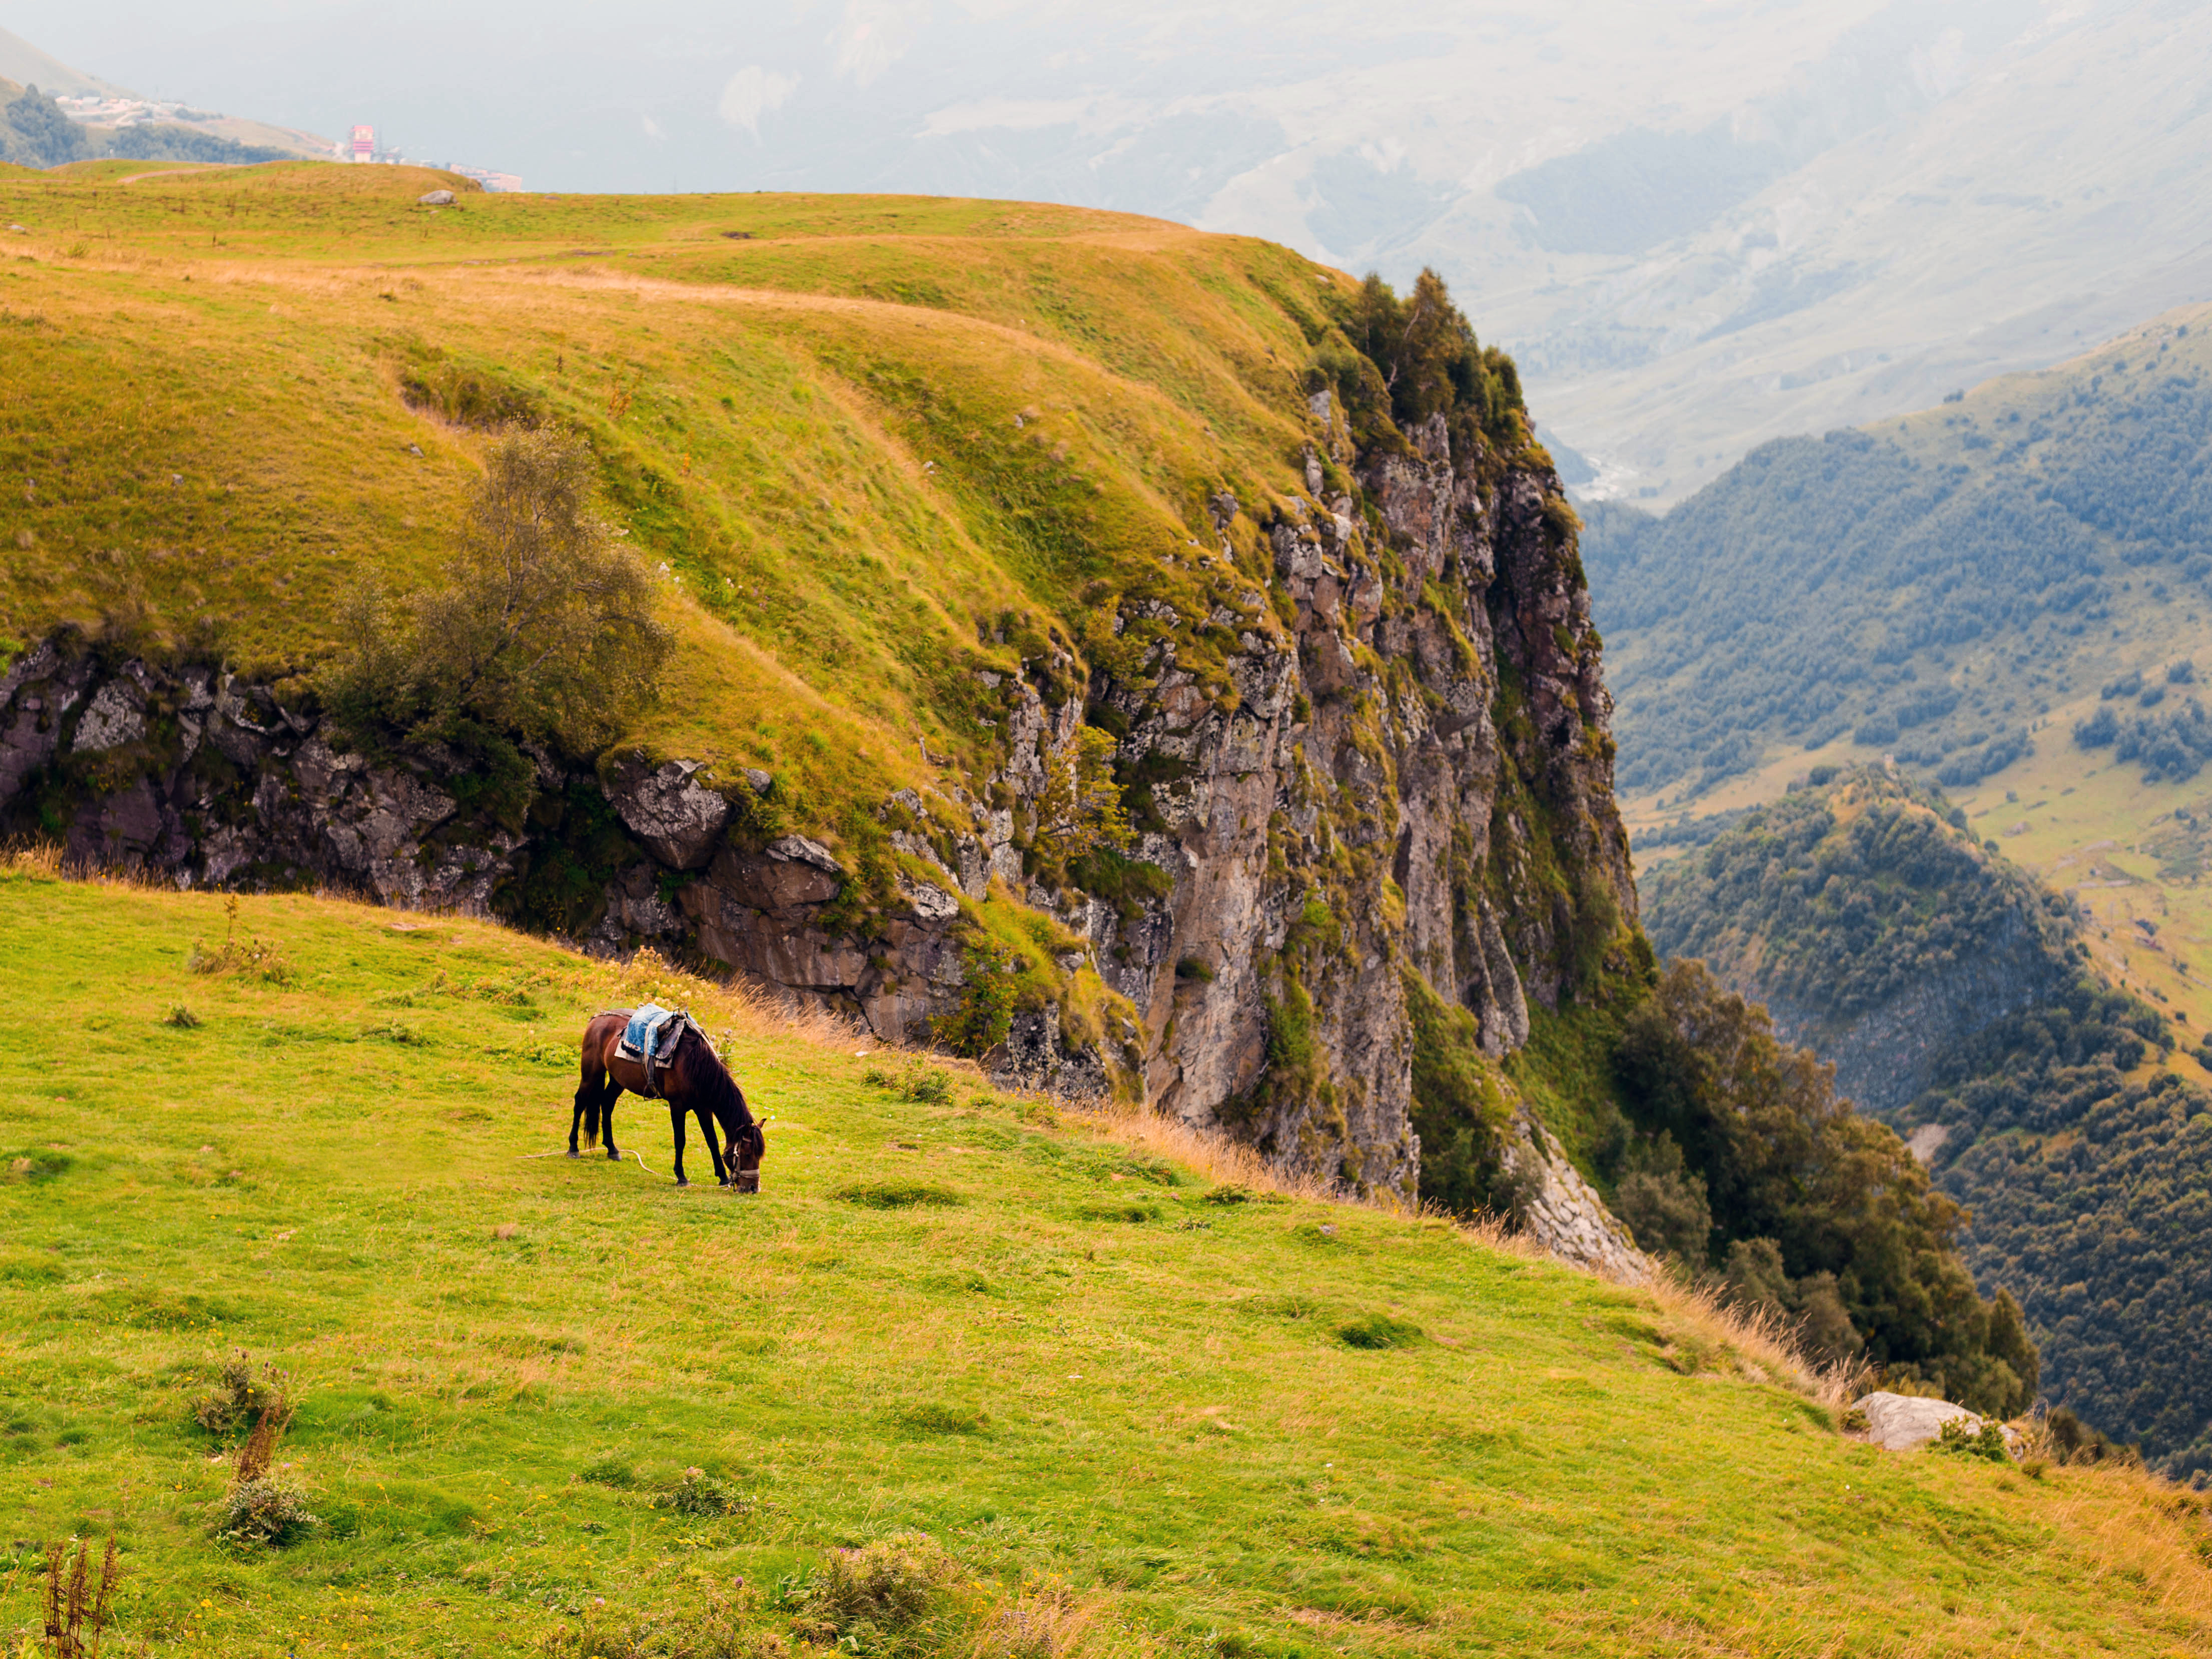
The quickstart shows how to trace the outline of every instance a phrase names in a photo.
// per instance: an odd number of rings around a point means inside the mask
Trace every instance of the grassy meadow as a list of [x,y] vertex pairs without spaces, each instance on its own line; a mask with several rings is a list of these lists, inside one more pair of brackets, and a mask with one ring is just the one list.
[[[447,555],[486,431],[513,417],[555,419],[593,443],[606,515],[665,575],[683,650],[663,702],[631,735],[650,750],[776,772],[798,818],[834,838],[841,812],[921,778],[920,749],[968,757],[990,746],[973,674],[1072,649],[1111,650],[1114,610],[1129,592],[1265,632],[1277,626],[1247,573],[1214,556],[1206,501],[1225,487],[1252,507],[1294,486],[1306,439],[1302,380],[1341,278],[1275,246],[1127,216],[1032,204],[891,198],[489,196],[427,170],[287,162],[243,169],[95,162],[0,181],[0,636],[24,642],[64,622],[222,655],[242,672],[301,682],[329,653],[338,596],[369,574],[400,590],[428,581]],[[1205,676],[1237,630],[1194,626],[1186,664]],[[1249,518],[1235,531],[1243,562],[1260,568]],[[454,206],[418,206],[426,191],[459,185]]]
[[[1146,1119],[1086,1116],[992,1093],[970,1072],[880,1053],[830,1023],[793,1023],[654,963],[611,968],[486,924],[299,896],[243,900],[64,881],[34,859],[0,873],[0,981],[10,1028],[0,1080],[0,1644],[35,1645],[38,1540],[118,1538],[123,1652],[238,1654],[773,1653],[788,1639],[796,1588],[837,1548],[926,1531],[951,1561],[928,1626],[848,1640],[846,1650],[1025,1654],[2187,1654],[2212,1644],[2212,1534],[2195,1499],[2130,1475],[1880,1453],[1842,1438],[1819,1391],[1688,1303],[1605,1285],[1448,1224],[1272,1188],[1223,1152]],[[770,1137],[759,1198],[672,1185],[665,1113],[625,1099],[617,1127],[642,1163],[561,1158],[580,1017],[650,991],[687,1002],[722,1039]],[[237,1350],[288,1371],[298,1415],[276,1456],[322,1525],[284,1549],[232,1547],[215,1537],[231,1462],[193,1413]],[[688,1513],[672,1501],[689,1468],[732,1499],[727,1513]],[[705,1646],[685,1622],[712,1604],[750,1645]]]

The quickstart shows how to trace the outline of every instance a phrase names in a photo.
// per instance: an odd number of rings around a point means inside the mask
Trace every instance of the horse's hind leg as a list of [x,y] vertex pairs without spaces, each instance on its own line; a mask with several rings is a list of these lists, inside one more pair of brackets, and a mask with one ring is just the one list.
[[610,1075],[600,1112],[607,1158],[611,1161],[620,1161],[623,1156],[615,1141],[613,1109],[615,1103],[623,1091],[623,1086]]

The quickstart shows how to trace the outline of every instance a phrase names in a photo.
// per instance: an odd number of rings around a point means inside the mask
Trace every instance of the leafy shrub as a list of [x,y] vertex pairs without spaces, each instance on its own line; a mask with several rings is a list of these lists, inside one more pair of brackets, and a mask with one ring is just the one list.
[[2075,723],[2072,730],[2072,739],[2076,746],[2087,750],[2109,745],[2117,739],[2119,730],[2118,717],[2110,708],[2101,706],[2087,718]]
[[895,1072],[881,1066],[869,1067],[863,1074],[864,1083],[891,1091],[902,1098],[940,1105],[951,1098],[951,1079],[945,1071],[924,1060],[915,1059]]
[[1953,1418],[1940,1424],[1937,1438],[1929,1443],[1931,1451],[1972,1457],[2002,1463],[2010,1462],[2010,1455],[2002,1427],[1994,1421],[1983,1421],[1978,1428],[1969,1428],[1967,1418]]
[[1633,1142],[1615,1190],[1614,1212],[1629,1225],[1639,1247],[1653,1255],[1676,1260],[1693,1270],[1705,1267],[1713,1220],[1705,1177],[1686,1167],[1679,1145],[1663,1129],[1656,1136]]
[[[581,440],[548,429],[514,432],[492,444],[460,546],[434,586],[396,601],[372,578],[349,595],[339,613],[343,647],[322,680],[323,696],[341,726],[360,740],[385,733],[448,739],[512,731],[581,754],[596,753],[651,700],[674,637],[660,619],[661,599],[653,577],[588,509],[596,463]],[[497,758],[509,772],[528,765],[502,741]]]
[[244,1350],[222,1363],[216,1388],[196,1403],[193,1414],[199,1425],[221,1440],[233,1440],[255,1425],[273,1419],[279,1429],[290,1421],[295,1408],[289,1396],[289,1376],[267,1363],[256,1370]]
[[307,1495],[298,1486],[281,1477],[265,1474],[233,1483],[222,1501],[223,1523],[217,1530],[220,1540],[240,1547],[283,1547],[303,1539],[321,1527],[322,1522],[307,1507]]
[[1045,787],[1038,798],[1032,846],[1041,862],[1057,872],[1102,851],[1125,853],[1135,837],[1111,766],[1117,745],[1110,733],[1088,724],[1079,726],[1068,744],[1048,758]]
[[229,939],[211,951],[195,942],[187,957],[187,970],[200,975],[236,974],[279,986],[290,984],[297,975],[279,945],[254,938],[241,941]]
[[752,1507],[750,1499],[697,1467],[687,1468],[676,1480],[663,1489],[661,1498],[678,1513],[698,1518],[717,1517],[745,1512]]
[[963,998],[953,1013],[931,1019],[933,1037],[957,1056],[980,1059],[1002,1045],[1010,1030],[1016,994],[1018,965],[1010,949],[984,942],[970,942],[964,954]]
[[1333,389],[1362,447],[1402,446],[1401,432],[1442,415],[1455,455],[1473,453],[1482,438],[1508,449],[1518,448],[1526,434],[1517,418],[1524,405],[1516,367],[1502,351],[1481,347],[1469,322],[1453,301],[1443,277],[1425,267],[1403,300],[1377,275],[1370,274],[1339,311],[1339,324],[1351,352],[1324,343],[1309,380],[1310,390]]
[[180,1004],[173,1006],[162,1023],[168,1027],[183,1030],[197,1029],[202,1022],[186,1006]]
[[239,896],[234,893],[225,896],[226,935],[221,946],[210,951],[195,940],[185,963],[189,971],[203,975],[235,973],[276,985],[289,984],[296,975],[280,947],[255,937],[241,941],[236,936],[240,905]]

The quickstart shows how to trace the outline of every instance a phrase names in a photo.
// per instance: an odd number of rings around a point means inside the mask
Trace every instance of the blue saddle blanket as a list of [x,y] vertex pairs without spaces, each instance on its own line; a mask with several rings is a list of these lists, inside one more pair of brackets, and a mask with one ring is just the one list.
[[649,1003],[635,1010],[629,1016],[622,1041],[624,1048],[641,1059],[659,1058],[655,1053],[655,1043],[661,1030],[678,1016],[676,1012]]

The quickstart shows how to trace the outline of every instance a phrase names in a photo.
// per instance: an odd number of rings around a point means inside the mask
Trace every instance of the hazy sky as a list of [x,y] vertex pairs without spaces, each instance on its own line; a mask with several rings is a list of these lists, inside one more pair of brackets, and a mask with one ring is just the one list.
[[[1498,172],[1494,132],[1462,156],[1438,156],[1407,118],[1441,136],[1484,109],[1527,120],[1532,96],[1589,103],[1590,94],[1623,94],[1618,111],[1538,120],[1516,149],[1540,149],[1668,105],[1695,115],[1717,80],[1732,94],[1780,76],[1877,5],[1861,0],[1553,0],[1522,6],[1426,0],[1346,7],[1340,0],[1206,0],[1203,4],[1084,0],[653,0],[617,6],[568,0],[13,0],[5,25],[78,69],[139,90],[329,134],[364,120],[413,155],[520,173],[534,188],[734,190],[774,185],[1000,191],[1012,189],[1196,219],[1220,185],[1330,127],[1387,172]],[[1710,58],[1717,76],[1681,75],[1685,48]]]

